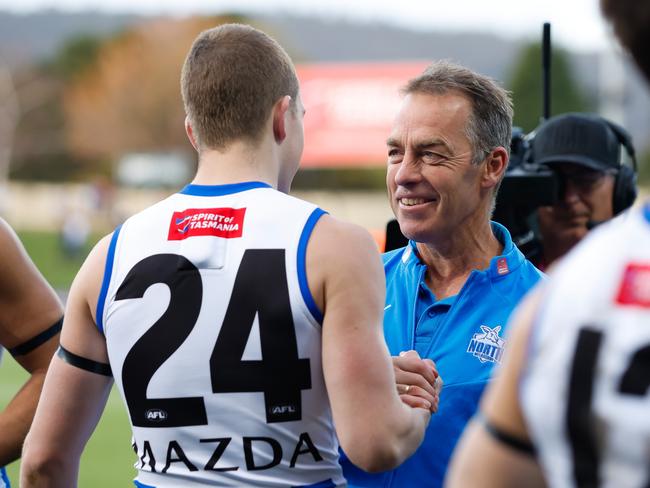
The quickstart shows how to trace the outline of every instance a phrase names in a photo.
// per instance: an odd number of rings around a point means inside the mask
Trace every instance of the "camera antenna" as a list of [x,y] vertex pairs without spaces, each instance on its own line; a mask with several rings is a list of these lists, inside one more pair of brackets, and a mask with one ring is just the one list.
[[543,110],[542,121],[546,120],[550,117],[551,111],[551,98],[550,94],[551,86],[551,26],[549,22],[545,22],[543,25],[542,48],[542,63],[543,85]]

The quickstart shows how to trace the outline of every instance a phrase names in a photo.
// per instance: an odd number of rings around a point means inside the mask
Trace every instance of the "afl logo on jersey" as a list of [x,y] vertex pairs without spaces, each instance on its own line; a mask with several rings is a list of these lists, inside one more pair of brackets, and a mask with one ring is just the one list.
[[271,413],[275,415],[289,413],[294,413],[297,411],[294,405],[277,405],[277,406],[273,406],[271,409]]
[[482,332],[474,334],[469,344],[466,352],[471,353],[483,363],[487,362],[500,363],[506,341],[500,337],[501,326],[499,325],[493,328],[481,324],[480,328]]
[[168,415],[166,411],[161,409],[150,409],[145,412],[145,416],[146,420],[154,422],[158,422],[167,419]]

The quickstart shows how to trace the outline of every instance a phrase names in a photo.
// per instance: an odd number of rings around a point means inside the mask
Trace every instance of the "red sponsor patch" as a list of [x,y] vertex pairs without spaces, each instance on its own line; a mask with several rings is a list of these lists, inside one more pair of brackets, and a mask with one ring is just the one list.
[[617,303],[625,305],[633,305],[650,308],[650,263],[630,263],[626,268],[617,298]]
[[499,275],[503,275],[509,273],[509,269],[508,265],[507,258],[499,258],[497,261],[497,272]]
[[238,238],[242,236],[243,225],[246,208],[210,208],[206,209],[188,209],[174,213],[171,219],[168,236],[168,240],[181,240],[195,236],[213,236],[225,238]]

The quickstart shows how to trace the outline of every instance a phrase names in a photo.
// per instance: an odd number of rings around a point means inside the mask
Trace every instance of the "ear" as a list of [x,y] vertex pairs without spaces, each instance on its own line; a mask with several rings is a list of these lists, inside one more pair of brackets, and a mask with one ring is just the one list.
[[192,145],[197,152],[199,152],[199,149],[197,141],[195,136],[193,130],[191,123],[188,116],[186,116],[184,124],[185,124],[185,130],[189,140]]
[[508,153],[506,149],[502,147],[497,147],[491,151],[491,153],[486,157],[486,161],[484,169],[484,173],[482,181],[482,187],[487,188],[493,188],[500,182],[507,168],[509,159]]
[[287,135],[286,132],[286,117],[289,113],[291,100],[291,97],[287,95],[280,99],[275,105],[273,109],[273,131],[275,140],[279,145],[284,141]]

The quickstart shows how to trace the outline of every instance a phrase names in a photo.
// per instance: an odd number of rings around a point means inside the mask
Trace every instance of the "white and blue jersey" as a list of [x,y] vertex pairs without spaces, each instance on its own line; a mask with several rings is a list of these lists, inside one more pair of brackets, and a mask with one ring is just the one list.
[[650,201],[643,208],[632,210],[597,228],[575,247],[552,272],[542,291],[540,305],[533,324],[527,358],[520,384],[520,401],[528,429],[549,486],[555,488],[593,487],[610,488],[637,488],[650,486]]
[[423,357],[433,359],[444,382],[438,413],[432,416],[423,443],[415,453],[395,470],[375,474],[368,474],[355,467],[343,456],[341,460],[349,486],[378,487],[441,487],[450,456],[466,424],[476,411],[480,397],[496,364],[500,363],[505,345],[504,338],[505,326],[511,312],[523,296],[541,278],[542,273],[533,266],[514,245],[507,230],[498,223],[492,223],[492,230],[503,246],[503,254],[493,258],[486,270],[473,270],[458,295],[437,301],[425,283],[426,266],[419,257],[415,243],[411,241],[406,247],[384,254],[383,258],[385,270],[387,291],[384,318],[384,333],[391,355],[396,356],[402,351],[414,349]]
[[115,380],[129,412],[137,457],[137,486],[145,488],[185,488],[209,486],[309,486],[315,488],[330,488],[345,484],[338,461],[338,446],[322,371],[321,352],[321,315],[310,293],[306,277],[306,248],[312,230],[324,212],[315,206],[272,189],[262,182],[212,186],[192,185],[127,220],[112,236],[96,315],[99,328],[105,335],[109,359]]
[[9,479],[6,472],[6,468],[2,467],[1,469],[0,467],[0,488],[9,488],[11,487]]

